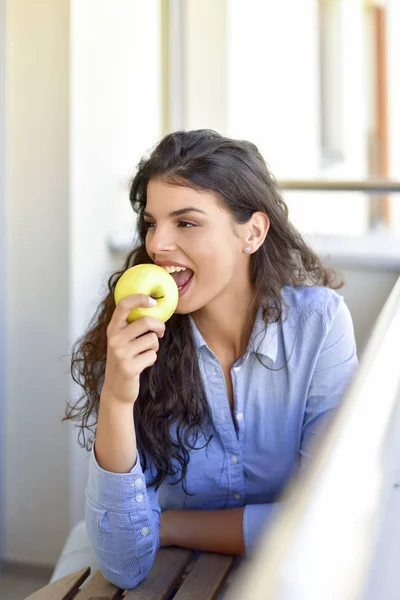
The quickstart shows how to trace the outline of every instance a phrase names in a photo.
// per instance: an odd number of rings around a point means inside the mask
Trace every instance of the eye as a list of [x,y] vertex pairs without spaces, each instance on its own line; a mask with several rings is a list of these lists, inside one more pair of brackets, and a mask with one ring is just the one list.
[[155,223],[148,221],[144,221],[144,228],[147,230],[151,228],[154,228],[155,227]]
[[195,224],[189,222],[183,221],[179,221],[178,226],[184,228],[196,227],[195,226]]

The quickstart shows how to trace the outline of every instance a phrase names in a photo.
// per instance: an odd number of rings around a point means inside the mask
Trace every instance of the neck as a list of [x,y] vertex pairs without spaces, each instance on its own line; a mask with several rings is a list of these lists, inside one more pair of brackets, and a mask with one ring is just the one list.
[[208,305],[192,314],[195,324],[209,347],[219,359],[223,366],[230,366],[243,355],[247,347],[253,326],[257,308],[254,304],[254,292],[250,285],[237,293],[218,298]]

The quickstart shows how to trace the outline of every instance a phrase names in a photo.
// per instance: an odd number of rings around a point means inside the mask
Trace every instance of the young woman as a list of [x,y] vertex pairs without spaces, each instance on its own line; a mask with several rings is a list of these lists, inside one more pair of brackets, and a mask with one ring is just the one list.
[[85,390],[80,402],[69,410],[66,418],[79,419],[83,434],[86,428],[96,433],[90,461],[86,508],[87,529],[97,561],[106,578],[123,588],[133,588],[148,574],[160,544],[240,555],[250,551],[278,504],[279,495],[289,478],[299,471],[318,430],[339,403],[358,365],[351,317],[342,297],[334,291],[334,274],[323,267],[319,259],[288,220],[288,210],[258,149],[252,143],[225,138],[211,130],[171,133],[161,141],[148,158],[141,161],[131,186],[130,202],[138,217],[139,246],[129,253],[123,270],[140,263],[155,263],[170,270],[180,289],[177,311],[167,323],[146,317],[129,324],[125,321],[132,307],[151,305],[146,296],[130,296],[115,306],[113,292],[121,271],[110,277],[109,291],[90,329],[74,348],[72,374]]

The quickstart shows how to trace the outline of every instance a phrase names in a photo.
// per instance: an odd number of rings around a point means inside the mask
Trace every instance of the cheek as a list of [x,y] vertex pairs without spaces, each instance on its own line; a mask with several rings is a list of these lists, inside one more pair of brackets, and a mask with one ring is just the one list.
[[235,248],[230,248],[225,245],[222,247],[210,246],[206,253],[202,253],[202,259],[198,263],[198,267],[199,281],[203,282],[214,289],[225,286],[231,279],[236,270],[237,265],[236,254],[237,252]]
[[193,246],[197,255],[205,260],[212,260],[216,267],[219,265],[229,265],[236,260],[237,252],[237,240],[224,231],[220,232],[214,230],[213,233],[202,239],[198,244],[194,243]]

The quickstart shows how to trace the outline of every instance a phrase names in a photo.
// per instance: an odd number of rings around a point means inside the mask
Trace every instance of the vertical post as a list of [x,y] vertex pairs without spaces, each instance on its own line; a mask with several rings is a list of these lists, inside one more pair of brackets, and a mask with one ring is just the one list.
[[162,55],[161,59],[162,73],[162,131],[164,135],[172,131],[185,128],[185,117],[184,113],[185,99],[184,64],[184,5],[182,0],[161,0],[161,49]]
[[[377,87],[376,86],[377,94],[376,100],[377,112],[377,133],[379,145],[379,166],[380,176],[388,177],[388,127],[387,104],[387,68],[386,45],[386,9],[382,6],[376,6],[375,9],[376,18],[375,22],[376,26],[377,71],[376,75]],[[381,215],[384,223],[388,227],[390,218],[389,209],[389,201],[388,197],[382,197],[381,202]]]

